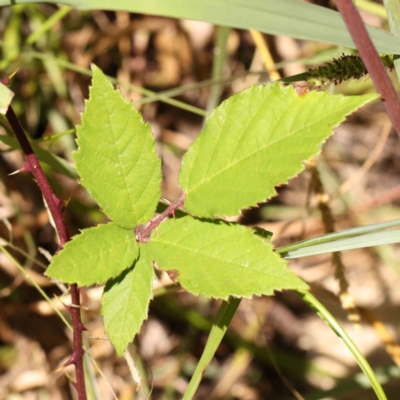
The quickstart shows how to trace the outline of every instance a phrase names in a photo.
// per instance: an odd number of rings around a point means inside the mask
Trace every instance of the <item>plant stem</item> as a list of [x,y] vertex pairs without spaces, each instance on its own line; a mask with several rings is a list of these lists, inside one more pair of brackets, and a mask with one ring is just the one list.
[[148,241],[152,232],[157,226],[161,224],[162,221],[170,215],[173,215],[177,209],[183,205],[185,197],[184,194],[181,198],[174,203],[172,203],[154,220],[149,223],[149,225],[145,228],[138,226],[135,230],[137,237],[138,242],[143,243]]
[[[61,248],[70,238],[66,226],[62,211],[62,201],[55,196],[45,175],[18,119],[10,105],[5,115],[17,139],[24,154],[26,163],[20,171],[30,171],[33,175],[39,187],[53,219],[59,238]],[[86,400],[86,393],[84,376],[83,357],[84,352],[82,344],[82,331],[85,330],[81,320],[80,311],[80,293],[76,283],[71,286],[71,293],[72,305],[68,307],[72,319],[73,331],[73,352],[70,358],[65,364],[66,366],[74,363],[76,371],[76,386],[79,400]]]
[[336,0],[337,7],[343,19],[352,38],[374,84],[383,101],[388,114],[397,133],[400,138],[400,104],[398,96],[394,87],[374,46],[369,36],[361,17],[352,0]]
[[18,119],[11,106],[10,106],[6,114],[6,117],[16,137],[25,156],[26,164],[23,168],[23,170],[29,170],[33,175],[41,191],[53,218],[60,241],[60,245],[62,246],[69,240],[69,236],[63,217],[60,206],[61,206],[61,202],[54,194],[46,177],[45,176],[37,158],[33,151],[32,147],[27,138]]

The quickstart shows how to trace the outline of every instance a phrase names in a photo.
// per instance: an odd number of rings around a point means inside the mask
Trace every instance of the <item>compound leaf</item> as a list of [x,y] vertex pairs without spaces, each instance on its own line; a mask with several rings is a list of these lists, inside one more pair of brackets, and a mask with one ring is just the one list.
[[104,291],[102,303],[102,314],[104,318],[105,329],[111,342],[115,348],[118,355],[122,356],[128,344],[133,341],[135,335],[139,332],[143,322],[147,317],[148,313],[149,303],[152,297],[152,284],[154,273],[152,262],[147,253],[145,246],[140,246],[140,256],[132,268],[123,272],[121,275],[107,283]]
[[52,278],[57,279],[65,283],[76,283],[80,286],[90,285],[96,283],[100,284],[113,277],[117,276],[127,268],[131,266],[139,254],[139,246],[135,239],[135,233],[131,230],[127,230],[113,223],[99,225],[96,227],[85,229],[78,235],[73,237],[71,241],[65,244],[62,250],[54,256],[50,265],[45,274]]
[[202,217],[227,216],[239,215],[241,209],[253,206],[275,195],[275,186],[283,184],[304,169],[302,162],[318,153],[323,142],[332,132],[333,128],[342,121],[348,114],[377,97],[375,94],[348,97],[313,91],[300,97],[292,87],[282,87],[278,84],[254,86],[230,98],[215,109],[208,119],[204,130],[197,138],[183,158],[179,181],[181,187],[186,192],[185,207],[192,214]]
[[181,284],[188,291],[196,295],[200,293],[210,297],[226,299],[230,296],[243,297],[249,298],[253,295],[271,295],[275,290],[290,289],[306,289],[307,285],[286,267],[287,263],[274,252],[271,244],[256,235],[249,229],[239,225],[226,223],[222,221],[204,221],[187,216],[180,219],[170,219],[155,229],[150,240],[147,244],[150,256],[156,261],[159,268],[170,272],[170,276]]
[[90,92],[90,97],[86,104],[85,111],[82,116],[82,125],[77,127],[78,144],[79,148],[73,155],[77,170],[81,177],[81,184],[89,191],[105,212],[115,223],[126,228],[132,228],[137,225],[148,221],[154,214],[161,192],[161,168],[160,160],[156,155],[155,142],[150,130],[149,125],[144,123],[140,115],[133,105],[125,101],[120,93],[113,88],[111,84],[99,68],[93,66],[93,82]]

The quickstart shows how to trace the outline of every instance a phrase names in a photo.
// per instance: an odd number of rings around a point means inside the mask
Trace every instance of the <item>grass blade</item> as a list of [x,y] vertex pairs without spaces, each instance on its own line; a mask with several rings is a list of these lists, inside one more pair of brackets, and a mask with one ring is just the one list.
[[310,292],[304,291],[297,291],[297,293],[303,300],[306,303],[313,309],[322,320],[328,324],[328,325],[343,342],[354,357],[370,383],[376,394],[379,400],[388,400],[377,377],[369,364],[358,348],[350,337],[330,313]]
[[30,34],[26,40],[26,44],[31,45],[36,42],[39,38],[52,28],[71,11],[72,7],[61,7],[50,17],[44,21],[42,25],[36,30],[32,33]]
[[372,234],[362,235],[320,244],[315,245],[288,251],[283,253],[282,254],[285,259],[290,259],[335,252],[375,246],[387,244],[392,244],[400,242],[400,230],[393,230],[393,231],[373,233]]
[[[217,80],[222,78],[224,68],[227,57],[227,44],[229,36],[231,29],[223,26],[219,26],[216,41],[214,49],[214,53],[212,71],[212,79]],[[211,94],[208,102],[207,109],[208,112],[212,112],[214,108],[218,106],[220,102],[220,98],[222,91],[222,86],[218,85],[211,85]]]
[[224,336],[230,322],[240,303],[241,299],[232,297],[227,301],[223,301],[220,307],[217,317],[217,321],[213,324],[204,350],[186,390],[182,400],[191,400],[195,394],[203,376],[205,370],[211,361]]
[[[295,254],[301,254],[301,252],[295,253],[294,250],[302,250],[312,252],[315,250],[315,246],[324,244],[328,244],[332,242],[337,242],[340,240],[340,245],[347,245],[351,243],[351,239],[360,236],[364,237],[369,234],[398,226],[400,226],[400,219],[393,220],[381,223],[364,226],[327,234],[322,236],[305,240],[275,249],[277,253],[289,258],[297,258],[295,257],[290,257]],[[386,234],[390,234],[397,231],[391,231],[389,232],[381,232]],[[373,239],[370,234],[366,239]],[[378,243],[374,245],[384,244],[388,244],[387,242],[385,243]],[[379,241],[379,235],[375,238]],[[384,241],[388,238],[386,235]],[[318,255],[322,253],[314,253]],[[301,257],[304,255],[300,255],[297,257]],[[395,241],[390,243],[397,243]],[[369,247],[367,246],[360,246],[363,247]],[[322,249],[322,246],[318,247]],[[307,250],[304,248],[310,248]],[[339,250],[333,250],[336,251],[341,251]]]
[[[83,67],[78,66],[68,61],[58,58],[50,56],[49,54],[37,52],[29,49],[30,48],[23,48],[23,56],[39,59],[45,62],[48,60],[53,61],[62,67],[73,71],[79,73],[83,75],[92,76],[91,70]],[[165,103],[187,111],[202,116],[207,116],[207,112],[197,107],[185,103],[178,100],[167,98],[169,97],[159,96],[158,100]],[[128,83],[119,82],[116,78],[108,77],[110,81],[114,84],[118,84],[143,95],[144,96],[154,96],[157,94],[150,90]],[[0,46],[4,47],[1,41],[0,42]],[[0,1],[0,7],[1,5],[1,0]]]
[[[289,36],[300,39],[330,43],[345,47],[356,48],[338,12],[308,3],[296,0],[213,0],[168,0],[153,0],[143,1],[119,0],[118,2],[110,0],[63,0],[63,4],[82,9],[98,9],[127,11],[137,13],[149,14],[206,21],[213,24],[243,29],[254,29],[264,33]],[[369,27],[369,32],[379,53],[400,54],[400,44],[396,37],[381,29]],[[0,0],[0,6],[14,5],[27,3],[27,0]],[[46,0],[47,3],[58,4],[60,0]]]

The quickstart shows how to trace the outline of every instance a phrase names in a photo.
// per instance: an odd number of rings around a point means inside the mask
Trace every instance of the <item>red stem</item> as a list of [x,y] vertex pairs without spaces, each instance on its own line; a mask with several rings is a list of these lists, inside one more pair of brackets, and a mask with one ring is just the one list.
[[[55,224],[60,241],[61,248],[70,238],[61,209],[62,203],[54,194],[48,181],[27,138],[17,117],[10,105],[6,113],[6,117],[16,137],[25,156],[26,161],[25,170],[29,170],[33,175],[40,189],[49,209]],[[75,283],[71,287],[72,306],[68,308],[71,315],[73,327],[73,353],[66,365],[75,364],[77,384],[76,385],[79,400],[86,400],[86,393],[84,375],[83,356],[84,352],[82,342],[82,331],[85,330],[81,320],[80,311],[80,294],[79,289]]]
[[170,204],[166,210],[162,213],[154,220],[150,222],[148,226],[144,229],[140,226],[135,230],[136,232],[138,242],[147,242],[149,239],[152,232],[156,227],[160,225],[162,221],[170,215],[174,214],[176,210],[184,204],[185,195],[184,194],[181,198],[174,203]]
[[336,0],[336,4],[339,11],[355,44],[360,55],[377,90],[380,95],[388,114],[397,133],[400,138],[400,103],[398,95],[372,42],[370,38],[360,15],[352,0]]

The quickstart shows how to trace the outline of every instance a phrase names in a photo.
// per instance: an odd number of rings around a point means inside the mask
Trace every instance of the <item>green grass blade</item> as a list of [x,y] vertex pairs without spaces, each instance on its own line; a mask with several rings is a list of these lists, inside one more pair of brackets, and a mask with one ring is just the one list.
[[305,240],[289,245],[275,249],[278,254],[287,254],[292,252],[295,250],[310,247],[317,245],[325,244],[343,239],[354,238],[354,237],[369,234],[375,232],[383,231],[383,230],[395,227],[400,226],[400,219],[390,221],[353,228],[341,231],[328,234],[314,238],[309,239]]
[[13,63],[19,55],[21,50],[21,37],[20,33],[22,30],[23,9],[20,5],[19,7],[14,7],[12,11],[7,19],[7,24],[3,27],[2,32],[2,40],[5,44],[0,61],[0,70],[2,71],[8,68],[11,63]]
[[[219,26],[214,51],[213,63],[212,70],[212,79],[217,80],[222,78],[223,71],[227,56],[227,44],[229,36],[231,29],[227,27]],[[212,112],[216,106],[220,103],[220,98],[222,90],[222,87],[218,85],[212,85],[211,90],[211,94],[208,102],[207,109],[208,112]]]
[[[63,0],[63,4],[82,9],[94,9],[117,10],[179,18],[200,20],[223,26],[244,29],[254,29],[268,34],[289,36],[300,39],[324,42],[346,47],[355,48],[352,40],[338,12],[298,0],[200,0],[151,0],[143,1],[121,0],[117,1],[107,0]],[[369,27],[369,32],[378,51],[383,53],[394,54],[400,54],[400,43],[395,37],[380,29]],[[0,0],[0,6],[30,3],[30,0]],[[46,3],[58,4],[60,0],[46,0]]]
[[218,79],[209,79],[189,84],[179,86],[172,89],[168,89],[164,91],[159,92],[152,96],[146,97],[133,101],[133,105],[139,105],[146,104],[161,100],[165,98],[170,98],[178,96],[186,92],[212,86],[219,86],[227,84],[232,82],[238,79],[243,78],[249,75],[260,75],[266,71],[254,72],[245,71],[244,73],[239,74],[227,77],[222,77]]
[[[241,73],[217,79],[209,79],[189,84],[184,85],[163,91],[159,92],[152,96],[146,97],[133,101],[133,104],[138,105],[145,104],[160,100],[163,98],[171,98],[182,94],[188,91],[200,89],[211,86],[228,84],[238,79],[244,78],[247,76],[265,74],[266,70],[254,71],[248,71],[248,70]],[[289,61],[283,61],[275,64],[275,68],[282,68],[297,63],[304,65],[313,65],[331,61],[333,57],[337,57],[339,53],[337,48],[331,47],[312,56]],[[279,81],[288,82],[295,82],[307,79],[307,73],[303,73],[294,76],[283,78]]]
[[285,259],[290,259],[335,252],[375,246],[387,244],[400,243],[400,230],[393,230],[386,232],[381,232],[341,239],[326,243],[319,244],[281,253]]
[[223,301],[220,307],[217,317],[217,321],[213,325],[203,353],[198,363],[182,400],[191,400],[195,394],[203,376],[205,370],[211,361],[224,336],[230,322],[240,303],[241,299],[232,297],[227,301]]
[[62,132],[56,133],[53,134],[49,136],[45,136],[35,139],[35,143],[48,142],[53,143],[60,138],[70,135],[75,134],[76,129],[74,128]]
[[328,324],[328,325],[343,342],[354,357],[370,383],[376,394],[379,400],[388,400],[376,375],[367,361],[353,341],[350,337],[330,313],[310,292],[304,291],[297,291],[297,293],[303,300],[306,303],[313,309],[322,320]]
[[[241,348],[249,351],[254,355],[254,359],[262,365],[270,367],[274,365],[270,356],[271,353],[273,358],[279,361],[279,367],[286,373],[299,382],[304,382],[304,371],[312,374],[319,378],[328,377],[334,379],[340,379],[337,375],[333,374],[331,370],[323,369],[311,360],[306,359],[300,355],[295,354],[289,350],[280,349],[269,344],[269,352],[266,352],[264,346],[255,344],[254,341],[246,339],[240,333],[228,330],[224,337],[224,342],[232,348],[236,349]],[[212,327],[212,323],[200,313],[192,308],[188,307],[182,307],[175,297],[171,296],[167,296],[160,301],[155,300],[152,305],[153,309],[164,313],[165,317],[175,324],[186,323],[208,334]],[[153,292],[154,297],[160,292],[157,290]],[[170,288],[175,291],[176,288]]]
[[[91,70],[83,67],[80,67],[72,63],[65,60],[52,57],[47,54],[45,54],[24,48],[23,55],[26,56],[43,60],[41,61],[51,60],[55,62],[62,67],[73,71],[79,73],[83,75],[92,76]],[[207,116],[207,112],[199,108],[185,103],[178,100],[167,98],[169,97],[159,96],[158,100],[165,103],[198,115],[203,116]],[[110,81],[114,84],[118,84],[119,86],[126,87],[132,90],[145,96],[154,96],[157,94],[150,90],[128,83],[119,82],[116,78],[108,77]],[[0,40],[0,46],[2,43]]]
[[40,28],[31,33],[26,40],[26,44],[30,45],[36,42],[40,36],[41,36],[51,29],[54,25],[66,16],[72,9],[71,7],[65,6],[67,7],[62,7],[60,8],[40,26]]

